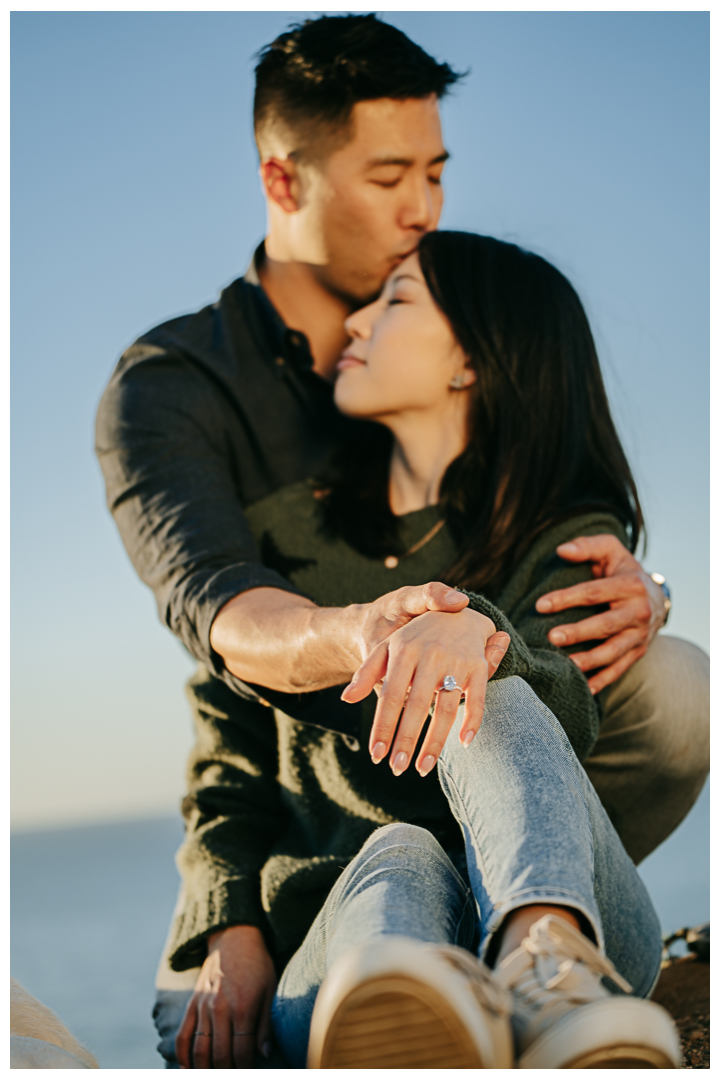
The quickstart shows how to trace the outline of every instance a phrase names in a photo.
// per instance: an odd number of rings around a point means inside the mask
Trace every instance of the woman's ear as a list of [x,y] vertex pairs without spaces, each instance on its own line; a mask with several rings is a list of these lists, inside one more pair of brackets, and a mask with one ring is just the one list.
[[477,378],[476,373],[468,360],[466,359],[463,369],[452,377],[449,384],[452,389],[459,390],[466,389],[473,385]]
[[469,360],[466,360],[464,368],[462,372],[463,380],[463,388],[469,388],[476,382],[477,374]]

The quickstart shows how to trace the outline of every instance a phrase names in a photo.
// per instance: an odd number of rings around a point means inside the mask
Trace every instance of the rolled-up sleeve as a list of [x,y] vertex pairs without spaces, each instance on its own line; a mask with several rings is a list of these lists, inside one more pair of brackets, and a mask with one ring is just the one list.
[[129,556],[140,578],[153,590],[161,619],[195,657],[217,675],[225,675],[221,658],[210,647],[210,632],[215,615],[232,597],[255,587],[269,586],[296,593],[300,591],[279,574],[263,566],[244,513],[242,497],[229,446],[229,412],[211,379],[187,358],[152,345],[137,344],[124,355],[99,405],[96,426],[96,451],[106,484],[107,501]]

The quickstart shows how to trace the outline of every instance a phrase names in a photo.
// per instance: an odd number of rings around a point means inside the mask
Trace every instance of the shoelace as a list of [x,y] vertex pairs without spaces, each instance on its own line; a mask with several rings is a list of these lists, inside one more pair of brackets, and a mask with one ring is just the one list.
[[531,929],[530,936],[523,941],[523,945],[528,952],[537,956],[565,953],[566,959],[560,963],[558,973],[546,982],[548,989],[560,985],[578,960],[596,975],[609,977],[618,987],[629,994],[633,989],[617,971],[611,961],[585,937],[578,932],[565,933],[555,928],[559,920],[554,920],[543,926],[536,924]]
[[494,1013],[499,1016],[507,1016],[511,1014],[513,1007],[511,998],[507,991],[500,986],[491,973],[482,962],[464,950],[454,946],[434,946],[436,950],[468,979],[471,989],[479,1004],[490,1009]]
[[561,1014],[578,1005],[595,1001],[605,995],[598,980],[606,975],[621,989],[629,993],[632,989],[607,958],[589,941],[571,928],[558,927],[559,919],[546,924],[544,919],[532,927],[530,935],[523,940],[522,947],[511,957],[501,975],[503,985],[513,994],[515,1001],[534,1015],[532,1028],[542,1027],[557,1014]]

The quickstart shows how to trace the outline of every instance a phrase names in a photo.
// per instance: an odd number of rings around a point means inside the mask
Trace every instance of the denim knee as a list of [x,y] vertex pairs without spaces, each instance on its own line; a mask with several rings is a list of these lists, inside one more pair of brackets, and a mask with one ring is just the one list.
[[402,822],[396,822],[377,828],[365,842],[359,854],[369,851],[379,845],[384,848],[395,847],[416,847],[426,848],[445,857],[445,853],[437,840],[430,831],[422,827]]
[[157,1048],[159,1053],[165,1060],[167,1068],[179,1068],[175,1050],[175,1039],[183,1018],[187,1004],[193,994],[192,990],[181,991],[165,990],[158,990],[152,1015],[160,1040]]

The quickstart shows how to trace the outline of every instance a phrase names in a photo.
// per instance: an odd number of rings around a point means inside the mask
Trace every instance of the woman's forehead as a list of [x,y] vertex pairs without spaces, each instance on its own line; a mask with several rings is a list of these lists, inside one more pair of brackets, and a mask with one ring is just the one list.
[[424,276],[421,269],[417,253],[413,253],[395,268],[388,279],[387,285],[392,285],[401,280],[411,280],[417,282],[424,283]]

